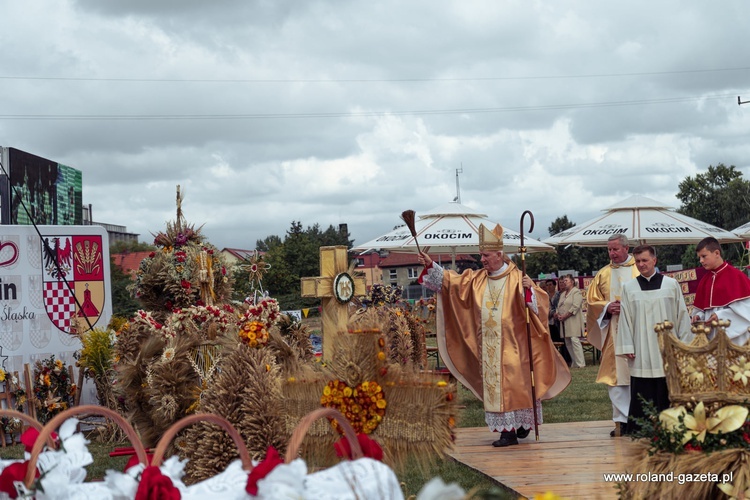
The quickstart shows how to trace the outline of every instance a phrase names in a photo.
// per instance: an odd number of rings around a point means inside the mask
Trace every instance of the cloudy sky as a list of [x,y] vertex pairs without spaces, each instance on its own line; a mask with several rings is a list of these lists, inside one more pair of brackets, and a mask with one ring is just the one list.
[[458,167],[461,202],[517,230],[522,211],[531,209],[537,222],[533,237],[543,238],[551,221],[564,214],[579,223],[632,194],[645,195],[677,207],[678,182],[719,163],[734,165],[750,178],[750,104],[738,107],[737,96],[750,101],[750,7],[745,1],[528,1],[411,0],[407,1],[251,0],[28,0],[3,4],[0,61],[0,143],[83,170],[84,203],[93,205],[94,220],[123,225],[146,241],[174,217],[176,184],[185,191],[184,212],[219,247],[254,248],[255,241],[272,234],[283,236],[294,219],[306,226],[347,223],[356,245],[391,230],[404,209],[424,211],[455,199]]

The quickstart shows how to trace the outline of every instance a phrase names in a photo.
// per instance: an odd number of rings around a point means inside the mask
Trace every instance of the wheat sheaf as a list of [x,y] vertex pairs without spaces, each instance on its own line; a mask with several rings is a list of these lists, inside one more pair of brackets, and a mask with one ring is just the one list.
[[99,272],[101,263],[101,254],[98,243],[88,240],[76,243],[76,268],[79,273],[86,274],[95,274]]

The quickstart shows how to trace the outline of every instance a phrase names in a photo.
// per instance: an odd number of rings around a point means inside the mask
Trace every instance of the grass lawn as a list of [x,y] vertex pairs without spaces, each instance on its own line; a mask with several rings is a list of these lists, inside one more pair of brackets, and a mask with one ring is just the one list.
[[[611,407],[605,386],[594,383],[599,366],[590,364],[585,368],[572,371],[573,379],[571,385],[554,400],[543,402],[543,411],[544,421],[548,423],[577,421],[606,420],[611,418]],[[425,471],[413,464],[407,464],[404,471],[399,474],[399,478],[402,483],[405,496],[415,495],[428,480],[439,475],[446,483],[456,482],[467,491],[475,491],[482,498],[515,498],[490,478],[450,458],[435,463]],[[91,480],[102,479],[107,469],[122,470],[128,457],[109,458],[108,453],[116,446],[127,446],[127,443],[117,445],[96,443],[90,443],[89,448],[94,458],[94,463],[88,467],[87,477]],[[457,424],[460,427],[481,427],[485,425],[482,403],[463,387],[459,387],[459,400],[462,407]],[[23,458],[23,449],[21,444],[0,448],[0,458]]]

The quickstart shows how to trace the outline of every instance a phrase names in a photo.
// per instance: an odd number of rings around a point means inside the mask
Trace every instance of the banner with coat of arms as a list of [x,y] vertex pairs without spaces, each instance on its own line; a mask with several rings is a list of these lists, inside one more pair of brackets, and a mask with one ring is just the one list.
[[55,327],[67,333],[74,333],[88,330],[95,324],[101,315],[105,299],[104,284],[104,260],[102,235],[47,235],[43,234],[40,248],[43,272],[43,294],[45,309],[50,320]]
[[75,365],[74,352],[81,347],[78,335],[93,327],[106,327],[112,315],[110,291],[110,268],[108,234],[101,226],[38,226],[39,235],[33,226],[19,225],[1,225],[0,230],[0,363],[6,371],[22,371],[24,363],[32,363],[53,355],[68,365]]

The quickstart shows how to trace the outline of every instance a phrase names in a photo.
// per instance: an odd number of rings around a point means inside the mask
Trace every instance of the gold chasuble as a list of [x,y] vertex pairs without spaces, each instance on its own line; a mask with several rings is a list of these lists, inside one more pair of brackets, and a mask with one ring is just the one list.
[[588,287],[587,294],[587,340],[598,349],[602,351],[601,363],[596,382],[605,384],[610,386],[629,385],[630,381],[629,370],[626,358],[615,356],[615,346],[619,315],[612,316],[609,322],[603,329],[599,327],[599,319],[608,303],[613,301],[620,300],[622,287],[624,283],[639,276],[639,272],[635,264],[634,258],[630,255],[627,261],[620,265],[609,264],[601,269],[596,275]]
[[[438,296],[437,330],[440,355],[454,376],[484,402],[485,412],[504,412],[532,408],[531,385],[526,320],[525,296],[521,281],[522,275],[513,262],[507,261],[509,267],[501,275],[490,277],[485,269],[467,270],[460,275],[453,272],[444,272],[441,292]],[[542,289],[535,286],[538,314],[529,311],[536,394],[537,399],[549,399],[560,393],[569,384],[571,377],[567,365],[554,346],[549,334],[547,321],[549,306],[548,296]]]

